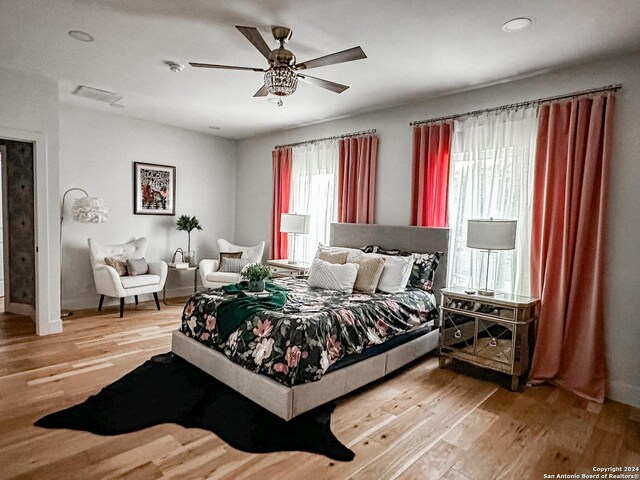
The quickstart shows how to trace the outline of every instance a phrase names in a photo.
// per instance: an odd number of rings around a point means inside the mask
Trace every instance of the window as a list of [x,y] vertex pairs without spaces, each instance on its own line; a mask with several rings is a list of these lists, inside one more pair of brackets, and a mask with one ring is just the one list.
[[530,268],[529,264],[533,168],[537,127],[537,112],[535,107],[472,117],[466,120],[455,122],[452,146],[449,192],[450,262],[448,284],[474,288],[483,288],[486,271],[486,253],[466,248],[467,220],[485,218],[517,219],[516,250],[492,253],[489,271],[489,289],[493,285],[496,290],[526,295],[530,293]]
[[296,261],[310,262],[316,252],[318,243],[329,244],[330,224],[337,221],[337,210],[338,140],[331,140],[293,147],[293,154],[291,180],[291,190],[289,212],[293,213],[310,215],[310,233],[306,235],[289,235],[289,251],[291,256],[293,251],[293,242],[296,242]]

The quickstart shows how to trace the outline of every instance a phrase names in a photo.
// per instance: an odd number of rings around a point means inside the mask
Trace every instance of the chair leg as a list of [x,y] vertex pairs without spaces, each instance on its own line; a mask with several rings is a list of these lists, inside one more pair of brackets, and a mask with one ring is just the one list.
[[101,295],[100,297],[98,309],[99,313],[102,309],[103,303],[105,295]]
[[157,308],[157,310],[160,310],[160,305],[158,296],[157,292],[153,292],[153,294]]
[[137,306],[139,302],[138,301],[138,296],[136,295],[134,296],[135,302],[135,303]]
[[125,299],[123,296],[121,299],[120,297],[120,318],[123,318],[124,309]]

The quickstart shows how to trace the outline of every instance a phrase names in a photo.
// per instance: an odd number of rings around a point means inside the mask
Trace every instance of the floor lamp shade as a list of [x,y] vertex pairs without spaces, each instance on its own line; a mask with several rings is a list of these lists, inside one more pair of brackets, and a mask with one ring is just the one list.
[[99,197],[84,197],[75,200],[72,206],[72,214],[74,222],[85,223],[102,223],[108,220],[109,216],[109,209],[104,199]]
[[493,250],[511,250],[515,249],[517,226],[517,220],[472,219],[468,220],[467,229],[467,247],[475,249],[487,250],[487,258],[485,280],[485,288],[478,291],[480,295],[491,296],[495,294],[494,290],[488,289],[488,282],[490,262],[490,255]]
[[284,213],[281,215],[280,232],[284,233],[303,234],[308,234],[310,231],[310,215]]
[[515,248],[516,238],[517,220],[511,220],[476,219],[478,220],[468,220],[467,233],[467,247],[471,248],[487,250],[511,250]]

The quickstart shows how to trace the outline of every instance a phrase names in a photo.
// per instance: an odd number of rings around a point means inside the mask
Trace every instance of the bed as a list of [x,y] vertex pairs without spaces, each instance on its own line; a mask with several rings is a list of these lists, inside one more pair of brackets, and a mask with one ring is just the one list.
[[308,288],[302,279],[287,279],[280,283],[289,291],[289,299],[282,312],[261,312],[224,339],[215,334],[215,317],[207,315],[207,304],[221,300],[222,292],[218,290],[198,292],[187,302],[181,331],[174,332],[172,342],[173,352],[282,418],[287,420],[380,378],[436,348],[438,344],[437,311],[436,301],[445,282],[447,266],[448,229],[354,224],[332,224],[330,245],[357,248],[368,244],[420,253],[443,252],[436,274],[432,295],[416,288],[397,294],[343,294]]

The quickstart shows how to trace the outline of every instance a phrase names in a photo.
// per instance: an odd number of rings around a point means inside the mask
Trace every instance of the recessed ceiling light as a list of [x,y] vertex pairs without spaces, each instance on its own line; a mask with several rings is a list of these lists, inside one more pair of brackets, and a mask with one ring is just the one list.
[[520,31],[529,27],[534,21],[531,17],[518,17],[510,20],[504,23],[502,27],[502,30],[509,33]]
[[77,30],[72,30],[68,32],[69,36],[74,39],[85,42],[90,42],[94,41],[94,37],[91,35],[85,32]]

